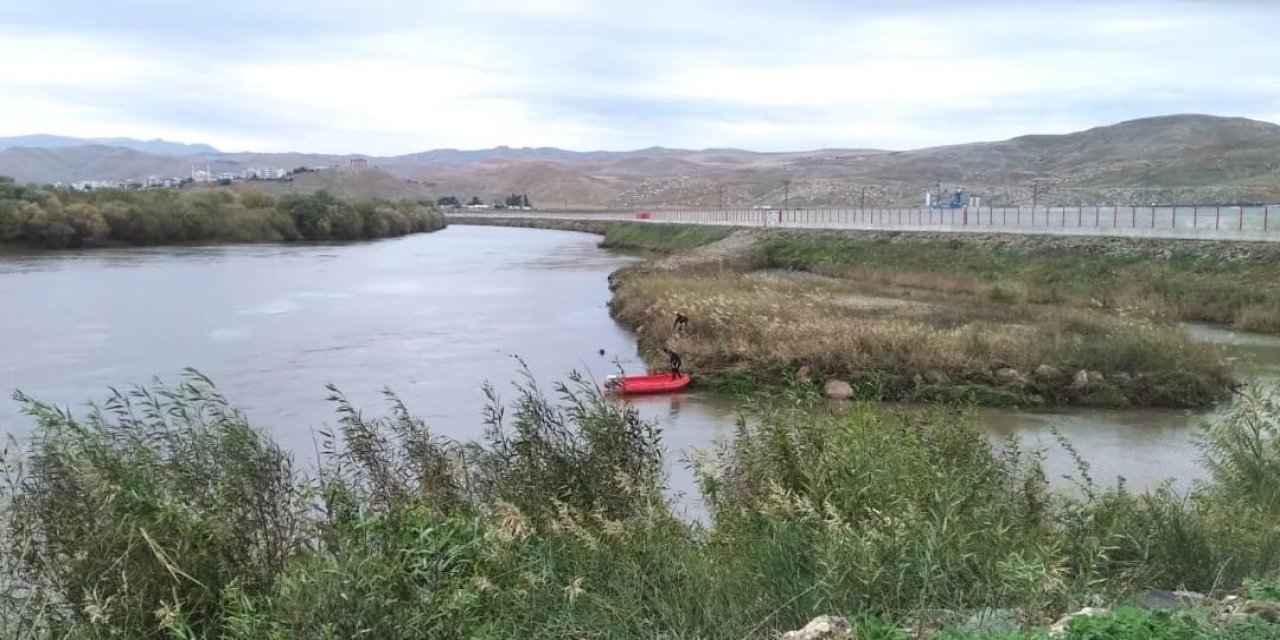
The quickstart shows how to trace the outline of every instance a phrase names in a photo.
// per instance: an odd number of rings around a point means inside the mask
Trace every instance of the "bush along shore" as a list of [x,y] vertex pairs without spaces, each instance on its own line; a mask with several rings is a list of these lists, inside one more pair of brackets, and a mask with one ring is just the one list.
[[[1190,340],[1177,321],[1204,316],[1187,304],[1180,313],[1158,299],[1161,279],[1152,280],[1149,290],[1132,289],[1130,302],[1086,303],[1092,275],[1118,261],[1113,252],[1139,253],[1141,258],[1125,258],[1134,270],[1157,270],[1171,248],[1097,243],[1067,264],[1054,245],[1041,246],[1025,239],[964,239],[959,246],[935,237],[884,236],[868,238],[641,223],[608,223],[595,228],[605,235],[602,246],[649,250],[659,256],[611,275],[611,314],[634,331],[653,368],[662,367],[664,346],[676,350],[699,382],[737,391],[784,384],[795,378],[825,389],[830,397],[1019,406],[1066,405],[1109,407],[1144,406],[1192,408],[1210,405],[1226,397],[1235,385],[1230,368],[1215,346]],[[1005,266],[985,280],[963,264],[996,261]],[[1055,278],[1059,285],[1045,296],[1029,294]],[[679,311],[692,320],[679,332],[671,322]],[[1211,279],[1211,263],[1202,260],[1200,278]],[[1037,274],[1018,281],[1006,274],[1021,272]],[[1019,244],[989,248],[980,241]],[[1177,269],[1193,268],[1182,258]],[[875,256],[859,260],[859,251]]]
[[74,192],[20,186],[0,175],[0,242],[50,249],[132,245],[155,245],[193,243],[267,242],[306,240],[363,240],[439,230],[447,224],[444,216],[432,203],[403,201],[339,199],[321,191],[313,195],[290,195],[275,197],[252,191],[239,193],[226,189],[203,189],[187,192],[167,190]]
[[728,638],[844,638],[845,622],[861,638],[1271,639],[1280,631],[1280,438],[1280,405],[1274,395],[1248,395],[1204,432],[1201,442],[1211,477],[1183,497],[1165,489],[1142,495],[1095,487],[1082,462],[1075,494],[1050,491],[1040,459],[1014,443],[994,451],[973,412],[939,408],[889,410],[866,403],[832,413],[810,385],[793,385],[779,402],[753,408],[728,442],[695,462],[698,486],[711,518],[700,525],[680,520],[665,497],[662,434],[630,405],[605,399],[594,385],[573,377],[550,399],[526,376],[506,403],[490,388],[482,439],[465,444],[438,438],[390,394],[388,416],[371,419],[331,388],[338,426],[317,434],[317,467],[304,470],[194,371],[178,383],[118,392],[85,417],[18,395],[38,427],[28,440],[5,451],[0,476],[0,638],[85,638]]

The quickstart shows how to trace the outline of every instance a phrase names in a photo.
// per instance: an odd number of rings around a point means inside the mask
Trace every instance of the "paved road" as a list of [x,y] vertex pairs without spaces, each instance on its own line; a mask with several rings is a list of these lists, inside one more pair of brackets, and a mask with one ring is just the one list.
[[1280,220],[1272,220],[1270,206],[1210,206],[1167,207],[1069,207],[1065,208],[985,207],[974,209],[868,209],[706,210],[560,213],[552,212],[486,212],[478,215],[508,218],[639,221],[754,227],[954,232],[959,233],[997,233],[1247,241],[1280,241]]

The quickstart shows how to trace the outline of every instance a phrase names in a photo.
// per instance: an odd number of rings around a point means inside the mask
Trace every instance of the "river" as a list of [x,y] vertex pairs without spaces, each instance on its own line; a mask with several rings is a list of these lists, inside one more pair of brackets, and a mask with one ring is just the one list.
[[[333,383],[367,414],[381,415],[386,406],[380,390],[390,388],[438,434],[457,439],[473,439],[482,432],[483,384],[490,380],[509,398],[521,356],[545,389],[574,369],[601,380],[619,364],[631,373],[642,368],[631,336],[607,315],[607,274],[635,259],[597,248],[597,237],[579,233],[456,225],[440,232],[367,243],[336,245],[266,245],[135,249],[0,255],[0,296],[7,308],[0,316],[0,386],[81,411],[89,400],[104,401],[108,388],[161,379],[175,382],[184,367],[198,368],[253,420],[305,461],[314,458],[313,432],[336,421],[325,385]],[[1093,478],[1106,484],[1122,474],[1133,488],[1149,488],[1170,477],[1181,488],[1203,473],[1190,437],[1202,413],[1151,410],[1030,412],[986,410],[982,413],[994,440],[1016,434],[1026,445],[1049,447],[1049,470],[1055,478],[1074,468],[1048,432],[1055,425],[1092,465]],[[691,449],[731,434],[736,413],[730,404],[709,394],[689,393],[637,400],[642,415],[660,421],[671,459],[671,484],[676,492],[692,492],[691,474],[678,459]],[[1195,336],[1218,342],[1271,378],[1280,370],[1280,339],[1192,327]],[[22,436],[32,426],[13,401],[0,403],[0,433]]]

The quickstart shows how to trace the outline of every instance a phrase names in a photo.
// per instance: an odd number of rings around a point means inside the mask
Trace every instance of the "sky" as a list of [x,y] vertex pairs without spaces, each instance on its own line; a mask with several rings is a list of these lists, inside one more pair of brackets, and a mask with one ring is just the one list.
[[644,0],[360,0],[220,0],[208,4],[135,0],[0,0],[0,136],[45,133],[90,137],[123,136],[209,143],[225,151],[288,151],[393,155],[442,148],[549,146],[575,150],[732,147],[763,151],[847,148],[905,149],[1012,137],[1029,133],[1065,133],[1133,118],[1176,113],[1203,113],[1280,121],[1280,2],[1265,0],[1129,1],[845,0]]

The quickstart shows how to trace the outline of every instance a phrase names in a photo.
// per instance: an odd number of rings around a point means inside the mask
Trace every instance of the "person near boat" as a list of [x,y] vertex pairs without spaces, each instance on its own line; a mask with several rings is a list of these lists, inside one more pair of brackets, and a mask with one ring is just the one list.
[[669,348],[664,348],[664,352],[668,355],[671,373],[672,380],[679,378],[682,361],[680,355]]

